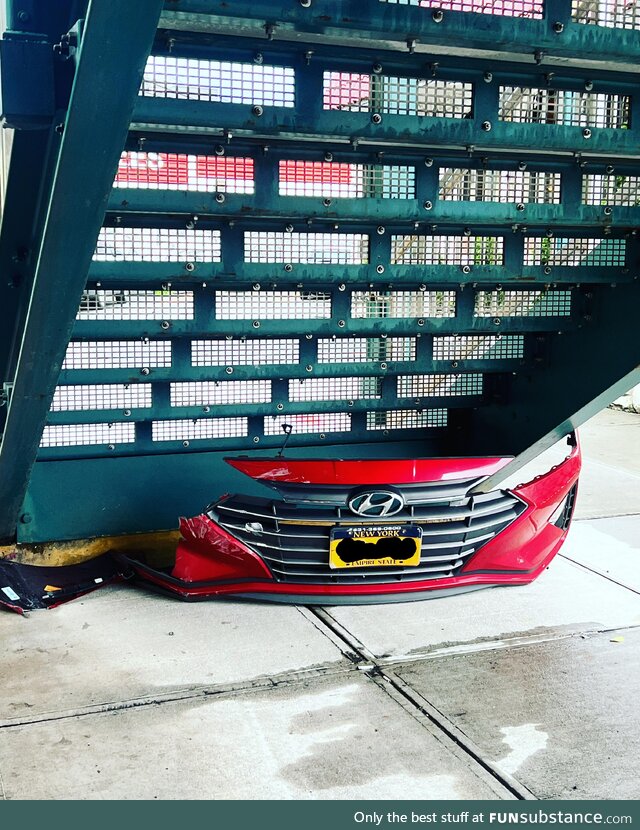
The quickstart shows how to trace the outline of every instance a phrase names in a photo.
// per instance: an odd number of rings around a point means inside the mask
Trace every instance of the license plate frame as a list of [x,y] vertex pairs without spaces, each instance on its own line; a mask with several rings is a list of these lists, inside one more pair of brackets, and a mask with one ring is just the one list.
[[[371,567],[414,567],[420,564],[422,536],[422,528],[416,525],[406,524],[396,525],[377,525],[337,526],[333,527],[330,534],[329,557],[329,568],[338,570],[342,569]],[[358,545],[341,545],[346,539],[358,543],[363,543],[371,549],[371,553]],[[410,544],[403,540],[413,540],[414,547],[413,551]],[[360,559],[354,558],[358,552],[364,553]],[[400,540],[399,544],[391,542],[391,540]],[[389,540],[379,545],[380,540]],[[404,553],[404,558],[397,556]],[[393,547],[397,549],[394,556]],[[390,553],[384,552],[386,547]]]

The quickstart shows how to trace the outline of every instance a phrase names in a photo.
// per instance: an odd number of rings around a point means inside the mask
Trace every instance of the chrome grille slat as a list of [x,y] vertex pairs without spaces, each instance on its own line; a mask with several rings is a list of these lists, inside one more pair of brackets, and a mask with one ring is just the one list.
[[[303,500],[298,502],[243,496],[230,496],[216,505],[208,514],[228,531],[263,558],[277,581],[290,583],[341,584],[382,583],[392,581],[408,582],[449,576],[459,571],[481,547],[502,531],[525,510],[524,502],[507,492],[495,491],[477,496],[466,496],[476,479],[447,483],[447,490],[456,494],[446,508],[427,503],[410,504],[391,518],[366,521],[346,509],[346,495],[340,505],[326,500],[327,487],[315,488],[316,501]],[[407,567],[380,566],[333,569],[329,568],[329,545],[331,528],[339,527],[413,524],[422,528],[422,556],[419,565]],[[262,527],[261,531],[252,531],[244,525],[257,521]],[[344,495],[344,487],[336,487],[337,491]],[[428,490],[428,485],[423,485],[421,492]],[[405,496],[404,487],[397,487]]]

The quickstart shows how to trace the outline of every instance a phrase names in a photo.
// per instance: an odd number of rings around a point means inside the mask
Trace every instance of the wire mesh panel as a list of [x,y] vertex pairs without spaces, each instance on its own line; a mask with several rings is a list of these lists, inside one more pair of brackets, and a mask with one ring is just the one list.
[[640,9],[634,0],[576,0],[572,0],[572,18],[575,22],[611,28],[630,29],[640,30]]
[[546,88],[530,88],[510,86],[500,86],[499,120],[517,123],[533,123],[602,128],[628,129],[629,124],[631,101],[630,96],[613,93],[594,93],[569,90],[557,90]]
[[433,427],[446,427],[448,411],[444,409],[416,410],[408,409],[396,409],[383,411],[367,412],[366,430],[381,430],[418,429]]
[[170,367],[172,359],[172,343],[167,340],[156,340],[138,341],[70,341],[62,366],[62,370],[89,369],[152,368]]
[[380,0],[380,2],[404,6],[413,6],[428,9],[437,9],[512,17],[534,19],[542,19],[544,7],[543,0],[406,0]]
[[339,71],[325,71],[323,77],[323,106],[325,110],[340,110],[352,112],[375,112],[393,115],[459,119],[471,116],[473,103],[473,85],[464,82],[343,72]]
[[170,383],[170,400],[172,406],[197,406],[266,403],[271,402],[271,380],[240,380],[238,381],[197,381]]
[[400,362],[415,361],[416,357],[416,337],[342,338],[319,338],[317,349],[317,359],[319,363],[366,363],[384,361]]
[[439,199],[446,201],[470,201],[512,203],[560,204],[561,173],[454,168],[439,168]]
[[152,386],[149,382],[135,384],[105,384],[65,385],[57,386],[51,406],[51,411],[103,410],[116,409],[131,409],[148,408],[152,406]]
[[524,254],[524,265],[540,265],[582,267],[607,266],[619,267],[625,265],[626,255],[626,240],[613,238],[563,237],[526,237],[525,241]]
[[103,227],[100,231],[93,259],[99,262],[116,262],[120,261],[137,262],[182,262],[187,261],[220,262],[221,254],[220,231],[176,228]]
[[279,194],[285,196],[311,196],[329,198],[380,198],[413,199],[416,194],[416,174],[415,167],[406,165],[376,165],[288,160],[281,160],[279,164]]
[[135,423],[96,423],[94,424],[55,425],[45,426],[40,444],[41,448],[56,447],[89,446],[101,445],[112,446],[118,444],[132,444],[135,440]]
[[381,397],[382,379],[378,377],[368,377],[331,377],[296,379],[289,381],[289,401],[305,401],[322,400],[333,401],[338,400],[351,401],[363,399],[373,399]]
[[231,417],[227,418],[214,418],[162,420],[152,422],[152,440],[157,442],[164,441],[185,441],[209,439],[223,439],[243,437],[248,434],[248,419],[244,417]]
[[446,318],[455,317],[456,309],[456,295],[454,291],[353,291],[351,298],[351,317],[355,319],[388,318]]
[[329,233],[287,233],[263,231],[248,231],[244,236],[245,263],[291,263],[359,265],[368,263],[368,252],[369,238],[367,234]]
[[297,339],[257,339],[235,340],[231,339],[215,340],[194,340],[191,344],[192,366],[237,366],[295,364],[299,363],[300,344]]
[[321,435],[327,433],[349,432],[351,428],[351,414],[346,412],[329,412],[327,413],[295,414],[287,416],[268,416],[264,418],[264,434],[268,436],[283,435],[290,429],[293,434],[312,434]]
[[484,360],[488,359],[499,360],[522,358],[524,354],[524,335],[452,335],[450,336],[435,336],[433,340],[433,359],[441,361]]
[[276,320],[280,319],[298,320],[325,319],[331,317],[331,294],[323,292],[283,291],[216,291],[215,296],[215,315],[217,320]]
[[567,316],[571,315],[572,295],[571,290],[496,290],[492,291],[478,291],[475,298],[474,317],[548,317]]
[[295,73],[293,68],[226,61],[190,59],[177,57],[152,55],[147,61],[139,95],[154,97],[234,104],[244,104],[293,108],[295,102]]
[[170,153],[153,153],[126,151],[122,153],[113,187],[156,190],[177,190],[201,192],[254,193],[254,163],[252,158],[224,157]]
[[114,321],[137,320],[190,320],[194,318],[194,297],[192,291],[159,290],[155,291],[133,290],[128,289],[122,290],[88,289],[83,292],[77,316],[78,320]]
[[397,380],[397,398],[432,397],[457,396],[477,395],[482,394],[483,386],[483,376],[479,374],[425,374],[421,375],[400,375]]
[[486,236],[452,236],[396,235],[391,238],[391,263],[402,265],[456,265],[460,266],[485,265],[502,265],[504,241],[502,237]]
[[640,206],[640,177],[624,175],[584,175],[583,180],[583,203],[589,205],[635,207]]

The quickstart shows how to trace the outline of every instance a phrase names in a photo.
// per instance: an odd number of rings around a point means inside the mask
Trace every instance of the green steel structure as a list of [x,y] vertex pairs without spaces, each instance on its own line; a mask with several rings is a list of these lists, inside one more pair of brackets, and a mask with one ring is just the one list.
[[223,462],[225,455],[275,455],[287,437],[287,455],[302,457],[384,458],[490,454],[516,457],[504,474],[515,470],[640,380],[639,278],[640,178],[640,14],[633,5],[611,0],[192,0],[7,0],[0,59],[3,130],[2,225],[0,231],[0,541],[37,542],[166,529],[228,490],[253,485]]

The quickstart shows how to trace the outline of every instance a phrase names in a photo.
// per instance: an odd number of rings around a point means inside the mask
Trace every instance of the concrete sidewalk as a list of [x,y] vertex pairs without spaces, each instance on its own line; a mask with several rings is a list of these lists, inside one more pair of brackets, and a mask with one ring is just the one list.
[[639,798],[637,759],[640,748],[640,713],[634,703],[640,688],[640,416],[607,409],[580,432],[586,457],[575,523],[561,555],[535,584],[521,588],[495,589],[419,603],[322,609],[230,602],[186,604],[121,585],[108,588],[55,610],[32,613],[27,619],[0,612],[2,688],[0,692],[0,778],[5,798],[160,798],[392,799]]

